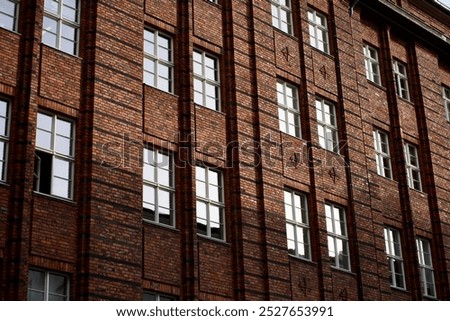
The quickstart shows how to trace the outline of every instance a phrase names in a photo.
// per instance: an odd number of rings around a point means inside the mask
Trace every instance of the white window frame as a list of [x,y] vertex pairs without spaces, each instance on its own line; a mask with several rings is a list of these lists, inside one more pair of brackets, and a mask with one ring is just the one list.
[[418,150],[417,146],[410,143],[405,143],[405,157],[407,174],[408,186],[413,189],[420,191],[422,191],[422,184],[420,168],[419,161]]
[[[347,228],[346,212],[344,208],[327,202],[325,205],[326,223],[327,231],[328,247],[330,262],[331,266],[343,270],[350,271],[351,267],[349,243]],[[342,251],[342,255],[337,252],[340,247]]]
[[406,289],[405,276],[404,265],[402,253],[401,238],[399,230],[391,227],[384,227],[385,248],[385,252],[387,256],[387,260],[390,276],[390,281],[391,287],[402,289]]
[[[42,38],[42,42],[45,44],[72,55],[78,55],[79,46],[80,22],[80,8],[81,0],[74,0],[76,3],[75,21],[65,17],[64,16],[64,10],[66,0],[45,0],[44,11],[43,29]],[[62,29],[66,26],[74,29],[74,34],[73,38],[67,38],[63,37]],[[53,12],[46,6],[47,2],[56,2],[59,4],[58,7],[57,12]],[[46,41],[45,36],[47,32],[56,36],[56,43],[54,44]],[[63,38],[74,44],[72,50],[67,50],[62,46]],[[56,22],[56,30],[51,30],[51,27],[46,25],[46,19]]]
[[284,81],[278,80],[277,83],[277,100],[278,106],[279,126],[281,131],[296,137],[300,138],[301,136],[300,116],[298,100],[298,91],[297,87]]
[[[19,6],[20,0],[1,0],[10,3],[13,7],[13,8],[12,12],[1,11],[1,6],[0,9],[0,27],[4,28],[11,31],[17,31],[18,23]],[[4,17],[5,17],[9,20],[12,20],[12,25],[13,26],[2,23]]]
[[[53,114],[39,111],[37,116],[42,115],[46,117],[51,117],[52,121],[52,127],[50,131],[41,128],[38,121],[36,128],[35,163],[35,190],[36,192],[54,196],[60,198],[69,199],[73,199],[74,183],[74,166],[75,158],[74,154],[75,150],[75,124],[73,120]],[[58,136],[68,138],[59,134],[57,126],[58,121],[62,121],[70,123],[71,127],[71,136],[69,137],[70,147],[69,154],[65,154],[57,151],[57,140]],[[52,168],[50,176],[50,193],[41,190],[40,183],[42,178],[41,174],[41,159],[37,153],[45,153],[51,157]],[[56,176],[55,163],[58,160],[68,163],[68,178]],[[38,139],[39,131],[50,134],[50,149],[39,145]],[[59,194],[56,189],[55,182],[56,178],[68,182],[68,187],[67,194],[63,195]]]
[[329,34],[328,29],[327,16],[319,12],[312,8],[308,8],[308,19],[310,40],[310,44],[315,48],[323,52],[328,54],[330,53]]
[[[194,103],[209,108],[213,110],[220,111],[220,92],[221,88],[220,81],[220,75],[219,60],[218,58],[203,51],[198,50],[194,50],[193,59],[194,87]],[[214,93],[212,96],[208,94],[207,88],[213,89]],[[213,63],[212,69],[207,63],[208,61]]]
[[292,35],[293,31],[292,24],[292,5],[291,0],[270,0],[271,4],[272,22],[272,26],[288,34]]
[[[49,301],[49,295],[57,296],[63,299],[59,301],[69,301],[70,283],[69,276],[66,274],[38,269],[29,269],[29,278],[31,278],[31,272],[42,273],[44,274],[44,289],[38,289],[30,288],[30,279],[28,286],[28,300],[30,300],[30,292],[36,292],[40,293],[44,295],[44,301]],[[51,280],[50,276],[56,276],[63,277],[65,281],[65,291],[64,295],[56,293],[50,293],[50,280]]]
[[3,146],[3,154],[0,154],[0,182],[6,182],[7,178],[7,172],[9,152],[9,141],[10,119],[10,101],[1,97],[0,98],[1,108],[5,110],[1,110],[0,117],[0,121],[4,124],[4,128],[3,132],[0,132],[0,142]]
[[445,86],[442,86],[442,88],[444,104],[446,118],[450,123],[450,88]]
[[379,129],[375,128],[373,131],[374,142],[376,163],[377,167],[377,174],[384,177],[392,179],[393,175],[392,174],[392,167],[390,153],[389,141],[389,137],[387,133]]
[[416,242],[418,254],[419,265],[422,290],[423,295],[429,297],[436,298],[436,293],[434,273],[431,250],[430,241],[423,238],[419,237],[416,238]]
[[331,102],[319,97],[316,97],[316,106],[318,129],[318,134],[319,144],[321,147],[333,152],[339,153],[339,138],[337,118],[336,109],[335,105]]
[[[146,28],[144,31],[144,75],[143,80],[145,84],[173,94],[173,70],[174,66],[173,61],[173,42],[171,37],[156,30]],[[168,59],[164,59],[159,53],[161,49],[168,54]],[[168,73],[167,78],[161,71],[168,68]],[[162,40],[164,39],[168,43],[167,47],[163,45]],[[148,36],[153,33],[153,43]],[[154,67],[152,72],[151,68],[147,68],[147,65]],[[149,50],[152,45],[153,49],[153,53]]]
[[311,259],[311,251],[310,236],[309,215],[307,205],[307,199],[306,195],[289,190],[284,190],[284,199],[286,223],[287,243],[288,252],[290,255],[310,261]]
[[363,48],[365,60],[366,75],[367,79],[378,85],[381,85],[380,66],[378,54],[378,50],[375,48],[367,44],[363,44]]
[[395,59],[394,58],[393,65],[394,77],[397,97],[398,96],[402,98],[409,101],[410,99],[409,85],[408,82],[407,68],[406,64],[403,63]]
[[[196,232],[209,238],[225,241],[226,237],[225,218],[224,188],[223,172],[219,170],[206,166],[196,166],[195,170],[196,174],[196,194],[197,226],[201,225],[205,225],[206,229],[205,233],[202,233],[199,228]],[[211,216],[212,208],[218,209],[219,221],[213,221]],[[211,222],[219,226],[219,236],[214,235],[212,232]],[[213,184],[210,177],[212,172],[217,174],[218,181],[217,185]],[[217,192],[218,199],[213,199],[211,196],[211,191],[215,187],[217,187],[218,193]],[[200,195],[200,190],[199,186],[204,184],[205,188],[205,195]],[[205,181],[202,180],[199,174],[202,169],[205,173]],[[205,207],[205,213],[200,212],[200,207]]]
[[[174,227],[175,225],[175,191],[174,172],[173,155],[170,153],[166,153],[156,149],[144,148],[143,155],[143,220]],[[160,194],[162,193],[169,194],[169,208],[160,205]],[[145,189],[153,189],[153,198],[154,204],[152,204],[150,200],[146,200],[145,195]],[[168,210],[169,212],[169,223],[166,222],[161,218],[162,214],[161,209]],[[168,184],[161,181],[159,172],[168,172]],[[151,207],[154,207],[153,218],[146,214],[148,210],[151,211]],[[153,176],[153,179],[152,179],[148,176]]]

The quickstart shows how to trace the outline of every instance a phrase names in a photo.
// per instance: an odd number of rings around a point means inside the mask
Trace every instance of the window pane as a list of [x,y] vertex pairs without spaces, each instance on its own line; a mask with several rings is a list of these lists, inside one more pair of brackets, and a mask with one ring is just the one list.
[[69,198],[70,196],[70,182],[64,179],[57,178],[55,177],[52,182],[53,183],[52,188],[52,195],[58,196],[60,197]]
[[152,187],[147,185],[144,185],[143,188],[143,199],[144,207],[152,210],[153,212],[155,209],[154,205],[155,203],[155,188]]
[[55,157],[54,160],[53,169],[54,173],[53,171],[54,176],[61,178],[68,179],[70,178],[70,169],[71,165],[69,161],[61,159]]
[[45,288],[45,276],[44,272],[32,270],[30,270],[29,273],[28,288],[30,289],[39,290],[43,291]]
[[66,279],[64,276],[51,274],[49,276],[49,292],[53,294],[57,294],[64,295],[66,294]]
[[57,14],[59,10],[58,11],[59,5],[59,1],[53,0],[45,0],[45,10],[48,11],[53,12],[51,13]]
[[44,301],[44,292],[29,290],[28,291],[28,301]]

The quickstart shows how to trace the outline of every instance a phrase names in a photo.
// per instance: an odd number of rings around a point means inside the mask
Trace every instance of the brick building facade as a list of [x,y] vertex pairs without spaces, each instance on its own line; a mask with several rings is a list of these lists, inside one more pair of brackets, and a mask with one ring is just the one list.
[[113,1],[63,0],[0,0],[0,300],[48,299],[105,300],[177,299],[186,300],[450,300],[450,145],[450,11],[430,0],[315,0],[301,1],[253,0],[147,0]]

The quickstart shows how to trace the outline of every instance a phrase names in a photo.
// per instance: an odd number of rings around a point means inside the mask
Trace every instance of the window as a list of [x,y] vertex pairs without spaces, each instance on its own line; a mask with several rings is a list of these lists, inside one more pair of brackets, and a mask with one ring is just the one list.
[[273,27],[277,28],[289,34],[292,34],[292,17],[291,0],[271,0],[272,22]]
[[325,204],[326,222],[328,237],[328,246],[330,265],[341,269],[350,270],[350,266],[349,245],[346,222],[345,212],[344,208],[330,204]]
[[152,292],[144,291],[143,296],[143,300],[146,301],[175,301],[178,299],[174,296],[168,295],[161,293]]
[[366,75],[367,79],[379,85],[381,84],[380,74],[380,70],[378,54],[378,50],[366,44],[363,47],[364,52],[365,60]]
[[7,167],[8,152],[9,134],[9,102],[3,99],[0,99],[0,181],[4,182],[6,181]]
[[157,31],[153,31],[145,29],[144,32],[144,83],[150,86],[155,87],[164,91],[169,92],[173,92],[173,69],[172,46],[172,41],[170,37],[164,35]]
[[317,49],[322,51],[329,54],[329,45],[327,23],[327,19],[325,15],[319,13],[315,10],[309,7],[308,12],[308,17],[310,40],[310,44]]
[[196,193],[197,199],[196,203],[197,215],[197,233],[213,238],[224,240],[225,238],[224,212],[223,193],[223,182],[222,173],[207,167],[196,166]]
[[289,254],[309,260],[311,259],[310,242],[308,213],[306,195],[284,190],[284,198],[286,222],[287,244]]
[[299,111],[298,102],[298,94],[297,90],[294,86],[282,81],[277,81],[277,90],[278,110],[279,122],[280,130],[291,135],[296,137],[300,137]]
[[390,279],[391,286],[398,288],[405,289],[405,278],[401,245],[400,235],[399,231],[393,228],[384,228],[385,244],[385,248],[387,256]]
[[31,269],[29,272],[28,289],[28,301],[67,301],[69,298],[69,281],[67,276],[62,274],[45,271]]
[[339,152],[338,131],[337,127],[336,110],[334,104],[325,100],[320,98],[316,98],[316,109],[317,113],[318,129],[319,143],[321,147],[326,149],[337,153]]
[[418,155],[417,147],[409,143],[405,143],[405,152],[406,164],[408,184],[409,187],[417,190],[422,191],[422,187]]
[[422,293],[426,296],[432,297],[436,297],[434,274],[431,251],[430,243],[427,239],[421,238],[417,238],[416,242],[418,253],[419,264],[420,270],[420,275],[422,287]]
[[220,89],[219,74],[218,59],[204,52],[194,51],[194,89],[194,101],[195,103],[209,108],[215,110],[220,110]]
[[393,65],[396,90],[397,95],[402,98],[408,100],[410,99],[409,95],[408,82],[406,66],[400,62],[396,60],[394,60]]
[[52,47],[73,55],[77,55],[78,51],[79,23],[79,0],[45,0],[43,26],[42,42]]
[[51,115],[39,112],[37,116],[36,148],[35,155],[35,190],[38,192],[71,199],[73,194],[74,141],[74,126],[72,122],[55,115]]
[[144,148],[143,162],[143,218],[150,221],[167,225],[174,226],[175,222],[174,215],[174,196],[175,192],[173,174],[173,160],[171,155],[157,150],[153,150]]
[[388,178],[392,178],[392,171],[390,154],[389,147],[389,143],[388,134],[378,129],[374,129],[373,134],[374,138],[374,142],[376,157],[377,170],[377,174]]
[[450,88],[446,87],[443,87],[443,92],[444,106],[447,120],[450,122]]
[[18,12],[19,0],[1,0],[0,3],[0,27],[13,31],[17,31],[17,22]]

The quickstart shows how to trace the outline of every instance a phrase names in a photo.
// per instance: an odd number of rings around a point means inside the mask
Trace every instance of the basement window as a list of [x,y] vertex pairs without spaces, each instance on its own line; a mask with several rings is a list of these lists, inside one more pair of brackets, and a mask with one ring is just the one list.
[[73,199],[73,178],[74,156],[74,126],[72,122],[55,115],[51,115],[39,112],[37,122],[36,142],[34,176],[34,190],[41,193],[69,199]]

